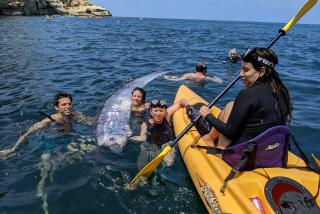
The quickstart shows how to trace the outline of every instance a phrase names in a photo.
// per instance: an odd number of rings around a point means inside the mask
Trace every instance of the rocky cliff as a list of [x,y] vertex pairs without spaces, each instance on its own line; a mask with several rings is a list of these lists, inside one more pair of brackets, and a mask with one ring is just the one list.
[[96,17],[111,16],[111,12],[102,7],[94,5],[87,0],[0,0],[0,15],[54,15],[58,14],[63,15],[70,15],[86,17]]

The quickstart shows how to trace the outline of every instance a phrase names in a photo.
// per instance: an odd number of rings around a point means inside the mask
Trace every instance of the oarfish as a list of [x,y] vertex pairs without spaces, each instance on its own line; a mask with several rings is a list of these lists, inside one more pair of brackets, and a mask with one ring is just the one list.
[[131,111],[131,94],[132,90],[136,87],[144,87],[147,83],[160,76],[167,72],[160,72],[158,73],[152,73],[148,75],[141,77],[130,82],[125,85],[111,96],[106,102],[99,116],[97,127],[97,133],[96,133],[98,145],[108,147],[112,151],[118,153],[122,152],[127,142],[127,139],[132,133],[129,126],[129,122]]

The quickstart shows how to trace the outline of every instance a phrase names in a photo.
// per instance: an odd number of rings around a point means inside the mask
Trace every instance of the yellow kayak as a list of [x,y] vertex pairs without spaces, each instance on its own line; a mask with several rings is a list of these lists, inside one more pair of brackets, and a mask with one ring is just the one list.
[[[179,149],[194,184],[201,198],[209,213],[234,213],[238,214],[271,213],[282,213],[274,207],[280,204],[280,198],[283,193],[288,191],[295,192],[303,191],[314,197],[315,195],[316,206],[320,204],[320,194],[316,195],[319,189],[320,175],[306,168],[304,161],[289,151],[288,158],[288,168],[260,168],[250,171],[238,172],[233,179],[230,180],[225,188],[224,194],[219,191],[232,168],[225,162],[217,156],[210,154],[206,154],[206,150],[202,149],[192,148],[191,145],[195,143],[198,145],[206,146],[205,142],[199,138],[199,134],[194,127],[184,135],[178,143]],[[208,102],[182,84],[176,95],[175,101],[184,98],[188,100],[190,104],[203,103],[208,106]],[[176,136],[183,131],[190,121],[183,108],[174,114],[173,121],[175,134]],[[220,113],[220,109],[213,107],[212,114],[216,116]]]

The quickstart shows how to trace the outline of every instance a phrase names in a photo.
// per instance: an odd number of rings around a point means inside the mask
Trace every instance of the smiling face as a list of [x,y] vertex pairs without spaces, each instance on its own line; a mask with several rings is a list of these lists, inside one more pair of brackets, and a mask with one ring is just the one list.
[[142,105],[143,103],[143,95],[140,91],[136,90],[132,93],[132,105],[138,107]]
[[230,53],[230,59],[234,60],[234,58],[235,60],[237,56],[236,53],[232,53],[234,52]]
[[244,87],[248,87],[252,86],[256,82],[259,77],[263,75],[263,73],[258,71],[253,67],[252,63],[248,62],[246,62],[242,61],[242,68],[240,72],[240,76],[243,82]]
[[68,97],[65,97],[58,99],[58,102],[56,106],[55,104],[55,108],[58,112],[60,114],[63,116],[68,116],[72,114],[72,102],[70,98]]
[[154,124],[161,124],[166,115],[166,108],[164,107],[154,107],[151,109],[151,113],[152,119]]

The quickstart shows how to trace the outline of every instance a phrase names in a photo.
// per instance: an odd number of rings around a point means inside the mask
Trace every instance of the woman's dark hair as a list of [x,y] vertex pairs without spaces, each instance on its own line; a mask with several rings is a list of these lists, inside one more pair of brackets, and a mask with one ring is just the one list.
[[280,105],[280,109],[282,113],[284,109],[287,114],[288,118],[285,119],[290,122],[292,119],[292,105],[287,87],[284,85],[279,76],[278,72],[274,68],[277,63],[278,65],[278,57],[275,53],[275,52],[270,49],[266,48],[255,48],[252,50],[252,54],[257,56],[261,59],[265,59],[270,62],[274,64],[268,65],[265,60],[252,60],[250,61],[255,69],[255,70],[260,71],[260,70],[263,66],[265,70],[265,74],[258,79],[256,83],[261,82],[270,82],[270,84],[272,88],[273,94]]
[[132,92],[132,96],[135,91],[139,91],[142,95],[142,102],[145,103],[146,95],[145,89],[144,91],[142,88],[139,87],[137,87],[133,89]]
[[71,94],[69,94],[65,92],[58,92],[55,96],[54,101],[54,105],[57,106],[58,106],[59,102],[59,99],[64,98],[69,98],[71,101],[72,103],[72,98]]

